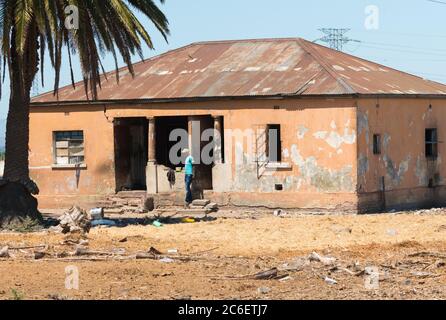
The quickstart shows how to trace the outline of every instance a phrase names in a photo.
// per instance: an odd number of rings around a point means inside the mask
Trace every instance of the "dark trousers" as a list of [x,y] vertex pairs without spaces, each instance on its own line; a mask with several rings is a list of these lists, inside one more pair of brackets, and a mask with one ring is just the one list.
[[186,203],[191,204],[193,200],[191,187],[193,176],[194,175],[186,175],[185,177],[186,195]]

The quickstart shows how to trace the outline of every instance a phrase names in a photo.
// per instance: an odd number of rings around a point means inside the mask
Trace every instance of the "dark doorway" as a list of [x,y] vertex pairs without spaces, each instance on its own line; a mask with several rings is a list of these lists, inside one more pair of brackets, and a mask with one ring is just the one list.
[[[174,163],[173,164],[169,156],[170,150],[180,141],[170,141],[169,137],[170,137],[171,132],[177,129],[184,130],[186,133],[188,130],[188,117],[156,117],[156,159],[158,164],[174,169],[177,167],[182,167],[182,164]],[[181,153],[179,150],[178,157],[181,157]]]
[[116,186],[117,191],[136,190],[146,190],[146,169],[148,158],[148,133],[148,126],[146,118],[120,118],[115,120],[114,125],[115,159],[115,164]]

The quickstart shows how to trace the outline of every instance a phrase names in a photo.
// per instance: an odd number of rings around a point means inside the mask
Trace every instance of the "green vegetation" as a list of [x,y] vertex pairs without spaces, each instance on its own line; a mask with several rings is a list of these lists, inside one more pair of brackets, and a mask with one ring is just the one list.
[[12,296],[11,300],[23,300],[24,298],[24,294],[13,288],[12,290],[11,288],[11,292]]

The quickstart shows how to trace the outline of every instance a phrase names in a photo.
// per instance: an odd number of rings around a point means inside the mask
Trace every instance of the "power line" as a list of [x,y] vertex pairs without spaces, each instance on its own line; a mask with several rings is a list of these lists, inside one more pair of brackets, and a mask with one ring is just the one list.
[[421,51],[410,50],[393,48],[394,47],[389,47],[374,45],[369,45],[365,42],[361,44],[362,47],[380,50],[394,52],[398,52],[402,53],[420,55],[433,56],[444,57],[446,56],[446,52],[444,53],[437,52]]
[[[430,38],[446,38],[446,34],[433,34],[417,33],[399,32],[381,31],[380,31],[375,34],[382,36],[395,36],[393,35],[400,36],[411,37]],[[370,31],[354,30],[352,30],[352,32],[357,33],[370,34]]]
[[318,30],[325,34],[325,36],[321,38],[316,40],[315,42],[320,41],[327,43],[328,43],[329,47],[333,49],[338,51],[342,51],[344,45],[349,43],[352,42],[360,42],[357,40],[351,39],[345,36],[346,33],[350,31],[350,29],[342,28],[322,28]]
[[446,4],[446,2],[441,1],[437,0],[426,0],[429,2],[437,3],[442,4]]
[[420,51],[429,52],[434,52],[445,53],[446,55],[446,50],[442,49],[427,48],[423,48],[411,46],[395,44],[383,43],[377,42],[363,41],[359,41],[362,43],[373,45],[383,46],[388,47],[392,47],[406,49],[412,49]]

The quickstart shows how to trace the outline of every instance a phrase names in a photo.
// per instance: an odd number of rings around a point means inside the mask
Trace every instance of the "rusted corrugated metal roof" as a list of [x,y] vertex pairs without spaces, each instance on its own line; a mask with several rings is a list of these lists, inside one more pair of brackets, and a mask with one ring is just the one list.
[[[290,39],[270,39],[226,41],[196,43],[166,53],[136,64],[134,78],[125,70],[120,71],[120,81],[117,85],[113,72],[108,74],[108,80],[103,80],[99,96],[99,100],[168,99],[210,97],[226,96],[231,97],[254,96],[296,95],[380,94],[418,94],[441,95],[446,94],[446,85],[430,81],[337,51],[297,38]],[[82,81],[74,89],[70,85],[59,90],[59,101],[83,101],[87,99]],[[58,99],[51,92],[33,98],[33,102],[54,102]]]

